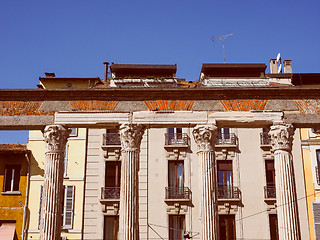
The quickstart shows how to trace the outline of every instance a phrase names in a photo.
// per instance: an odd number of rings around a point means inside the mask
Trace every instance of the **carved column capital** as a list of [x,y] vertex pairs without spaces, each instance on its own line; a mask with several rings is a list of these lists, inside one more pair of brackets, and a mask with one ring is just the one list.
[[146,126],[141,124],[125,123],[120,126],[119,131],[121,143],[122,151],[136,150],[140,149],[140,145]]
[[61,125],[49,125],[45,127],[43,135],[46,143],[47,153],[62,152],[64,153],[67,140],[68,137],[71,131],[71,130]]
[[270,127],[269,136],[271,140],[272,147],[272,151],[281,150],[290,151],[292,150],[292,146],[294,131],[295,130],[292,124],[286,124],[282,122],[283,123],[275,123]]
[[215,141],[216,143],[217,131],[217,127],[214,125],[197,125],[193,130],[193,134],[196,144],[197,142],[198,148],[198,152],[205,151],[214,151]]

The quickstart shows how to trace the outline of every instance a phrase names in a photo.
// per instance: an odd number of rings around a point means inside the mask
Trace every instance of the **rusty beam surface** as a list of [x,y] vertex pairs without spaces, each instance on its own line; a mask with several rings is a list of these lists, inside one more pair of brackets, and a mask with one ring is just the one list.
[[243,88],[188,88],[117,88],[95,89],[71,89],[73,90],[65,89],[0,89],[0,101],[44,101],[48,100],[53,101],[84,100],[102,100],[135,101],[160,99],[169,100],[216,100],[249,99],[320,99],[320,86],[314,87],[277,87]]

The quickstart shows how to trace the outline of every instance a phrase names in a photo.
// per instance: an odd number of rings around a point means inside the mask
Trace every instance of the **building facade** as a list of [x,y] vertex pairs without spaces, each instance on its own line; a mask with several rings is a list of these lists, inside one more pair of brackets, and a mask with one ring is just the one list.
[[2,189],[0,197],[0,239],[10,239],[19,240],[24,239],[27,216],[26,206],[28,202],[29,175],[30,165],[30,150],[27,150],[26,145],[16,144],[0,144],[0,185]]

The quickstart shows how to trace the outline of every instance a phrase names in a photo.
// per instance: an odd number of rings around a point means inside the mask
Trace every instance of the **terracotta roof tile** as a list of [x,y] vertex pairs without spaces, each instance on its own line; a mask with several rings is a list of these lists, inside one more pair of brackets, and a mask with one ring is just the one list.
[[0,153],[8,152],[19,153],[27,153],[31,151],[29,150],[28,150],[26,145],[22,144],[0,144]]

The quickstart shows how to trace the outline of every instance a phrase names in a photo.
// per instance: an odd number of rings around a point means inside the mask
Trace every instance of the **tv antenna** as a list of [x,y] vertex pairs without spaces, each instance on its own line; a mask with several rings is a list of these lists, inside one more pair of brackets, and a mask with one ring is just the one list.
[[218,37],[214,38],[213,36],[212,40],[213,42],[218,39],[222,39],[223,43],[223,50],[224,64],[225,62],[225,56],[224,41],[225,39],[230,36],[234,34],[232,33],[230,34],[225,35]]

